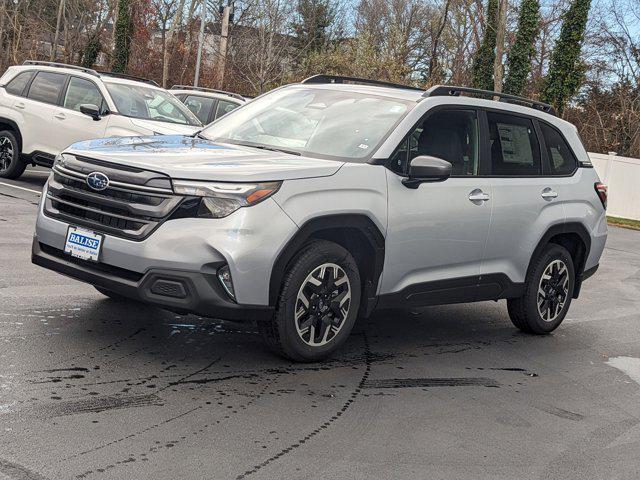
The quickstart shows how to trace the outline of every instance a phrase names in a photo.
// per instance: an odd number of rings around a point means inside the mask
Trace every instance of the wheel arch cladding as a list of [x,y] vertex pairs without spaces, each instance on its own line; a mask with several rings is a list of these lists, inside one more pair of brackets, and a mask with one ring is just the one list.
[[0,131],[8,130],[15,134],[17,140],[19,145],[20,149],[22,149],[22,138],[20,130],[18,126],[14,121],[4,118],[0,118]]
[[362,296],[360,308],[360,314],[365,316],[370,314],[375,306],[377,289],[384,262],[385,246],[384,236],[375,224],[368,216],[361,214],[338,214],[316,217],[303,224],[294,236],[285,246],[275,261],[271,276],[269,290],[269,305],[274,306],[280,292],[282,280],[290,263],[305,244],[314,239],[321,239],[334,242],[345,248],[353,255],[360,273],[362,285]]
[[538,243],[531,258],[527,272],[527,276],[532,267],[534,259],[538,257],[546,246],[551,243],[559,245],[568,250],[573,260],[575,272],[575,285],[573,294],[573,298],[577,298],[579,294],[581,286],[582,278],[581,278],[591,245],[591,238],[587,229],[583,224],[575,222],[570,222],[559,225],[555,225],[549,228]]

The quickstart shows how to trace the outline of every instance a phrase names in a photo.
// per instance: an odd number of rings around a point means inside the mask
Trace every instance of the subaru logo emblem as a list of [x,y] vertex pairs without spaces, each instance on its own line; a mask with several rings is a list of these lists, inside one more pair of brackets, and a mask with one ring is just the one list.
[[104,174],[100,172],[92,172],[87,176],[86,181],[87,185],[92,189],[97,191],[101,191],[106,189],[109,185],[109,178]]

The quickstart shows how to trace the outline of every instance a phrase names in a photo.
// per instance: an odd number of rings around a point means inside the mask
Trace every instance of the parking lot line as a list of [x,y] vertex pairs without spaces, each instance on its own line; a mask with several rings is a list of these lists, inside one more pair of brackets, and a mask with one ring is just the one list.
[[40,196],[42,193],[39,191],[22,187],[15,185],[3,182],[0,182],[0,185],[6,186],[30,192],[35,193]]

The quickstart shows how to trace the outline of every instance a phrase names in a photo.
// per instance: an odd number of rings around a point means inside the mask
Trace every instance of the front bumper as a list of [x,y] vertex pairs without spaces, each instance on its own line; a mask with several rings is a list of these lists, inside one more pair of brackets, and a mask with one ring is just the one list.
[[151,268],[143,274],[122,268],[76,259],[65,254],[60,250],[42,243],[34,236],[32,248],[32,263],[132,299],[145,302],[180,313],[190,313],[239,322],[267,319],[273,314],[273,307],[258,305],[241,305],[230,300],[216,278],[215,269],[225,263],[208,264],[209,272],[186,271],[171,269]]

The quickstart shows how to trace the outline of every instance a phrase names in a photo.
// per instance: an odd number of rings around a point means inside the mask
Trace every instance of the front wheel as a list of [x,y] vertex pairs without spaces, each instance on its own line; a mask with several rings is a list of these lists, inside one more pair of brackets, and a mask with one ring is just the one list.
[[357,265],[351,254],[341,246],[329,241],[317,240],[306,245],[293,260],[285,274],[274,317],[268,321],[260,322],[259,327],[267,344],[276,352],[292,360],[306,362],[322,360],[333,353],[345,342],[353,327],[359,310],[361,291],[360,277]]
[[3,131],[0,131],[0,177],[4,178],[15,179],[21,176],[26,168],[26,164],[20,159],[20,149],[18,141],[13,132],[7,130]]
[[549,244],[535,261],[526,278],[524,295],[520,298],[507,300],[508,311],[513,324],[519,329],[528,333],[541,334],[546,334],[556,329],[566,316],[571,302],[575,285],[575,272],[572,257],[564,247],[554,244]]

